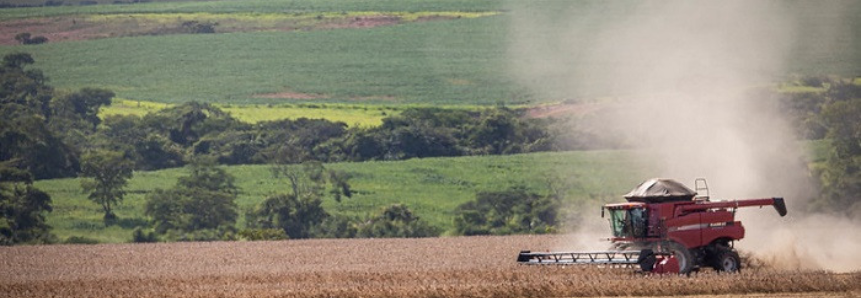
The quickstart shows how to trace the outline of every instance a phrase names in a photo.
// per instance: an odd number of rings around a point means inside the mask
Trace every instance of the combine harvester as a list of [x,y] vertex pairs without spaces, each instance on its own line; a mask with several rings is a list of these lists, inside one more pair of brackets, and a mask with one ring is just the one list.
[[741,268],[741,261],[732,244],[744,237],[745,230],[741,223],[735,220],[735,211],[740,207],[765,206],[772,205],[781,216],[786,216],[787,210],[783,198],[772,198],[719,201],[709,201],[707,182],[703,178],[695,181],[697,191],[704,191],[706,195],[701,195],[678,182],[670,179],[650,179],[625,195],[627,203],[608,204],[602,207],[602,218],[608,212],[612,235],[609,239],[613,245],[612,250],[599,252],[550,252],[544,253],[521,251],[516,261],[525,264],[590,264],[632,267],[637,266],[645,272],[688,274],[705,266],[726,272],[738,272]]

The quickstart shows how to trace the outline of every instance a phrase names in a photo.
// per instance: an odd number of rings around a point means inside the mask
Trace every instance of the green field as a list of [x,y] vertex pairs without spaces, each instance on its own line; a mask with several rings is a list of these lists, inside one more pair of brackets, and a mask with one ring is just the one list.
[[[579,212],[590,212],[596,209],[594,203],[604,200],[619,200],[621,195],[648,176],[647,170],[624,151],[593,151],[474,157],[413,159],[404,161],[386,162],[342,163],[326,165],[331,168],[346,171],[355,177],[350,181],[356,194],[340,204],[331,199],[324,200],[324,206],[330,213],[362,216],[372,214],[382,207],[396,203],[406,204],[419,216],[433,225],[448,231],[453,225],[453,210],[459,205],[474,198],[477,191],[502,190],[512,186],[524,185],[540,192],[545,191],[543,184],[548,177],[557,177],[572,185],[565,202],[569,209]],[[86,195],[82,193],[79,179],[62,179],[37,181],[36,186],[52,195],[54,210],[48,217],[48,222],[61,240],[71,236],[83,236],[105,242],[128,242],[134,227],[147,224],[147,220],[143,214],[144,195],[156,188],[170,188],[177,178],[186,174],[185,169],[170,169],[153,172],[137,172],[129,185],[127,199],[114,210],[121,219],[119,225],[104,228],[100,207],[86,199]],[[228,172],[236,176],[237,184],[241,189],[237,203],[242,214],[269,194],[286,190],[285,182],[272,178],[268,166],[262,165],[228,166]],[[239,226],[245,226],[241,220]]]
[[[590,98],[612,95],[618,83],[601,71],[614,67],[613,61],[578,61],[577,54],[591,45],[588,39],[542,46],[569,48],[574,61],[559,61],[572,66],[560,73],[543,73],[527,86],[512,66],[537,57],[519,57],[511,50],[512,36],[516,29],[515,15],[546,15],[531,34],[543,40],[565,39],[565,28],[575,20],[588,20],[577,24],[577,31],[594,32],[631,18],[660,12],[652,5],[632,6],[596,2],[544,1],[533,7],[514,1],[360,1],[262,0],[250,1],[165,2],[128,5],[105,5],[8,9],[0,10],[0,20],[67,15],[104,16],[149,13],[209,16],[216,14],[247,16],[256,13],[271,15],[304,13],[409,12],[501,12],[489,16],[408,23],[370,28],[274,32],[244,32],[217,34],[183,34],[130,37],[50,43],[40,45],[0,47],[0,54],[21,51],[32,52],[37,65],[59,88],[101,87],[113,90],[122,98],[172,103],[194,100],[219,103],[244,104],[274,104],[304,102],[327,102],[393,105],[404,104],[477,104],[554,102],[568,98]],[[787,74],[833,74],[856,77],[861,71],[861,55],[857,54],[861,39],[859,18],[848,18],[844,28],[830,37],[823,34],[825,21],[861,14],[861,5],[850,1],[843,11],[815,10],[815,5],[800,3],[786,5],[787,14],[797,18],[796,44],[788,55]],[[307,95],[313,98],[267,98],[259,95],[287,91]],[[584,73],[577,78],[572,73]]]
[[[237,103],[273,103],[296,102],[291,99],[260,98],[255,95],[281,92],[285,90],[307,94],[321,94],[325,97],[313,101],[373,103],[491,103],[517,97],[517,90],[510,79],[504,76],[503,46],[493,33],[497,16],[478,19],[417,23],[366,30],[336,30],[288,33],[280,32],[266,32],[133,37],[47,44],[27,47],[37,61],[35,67],[42,69],[57,87],[95,86],[110,89],[123,98],[175,103],[193,100],[208,102]],[[443,38],[444,32],[459,31],[459,39]],[[19,46],[0,48],[3,53],[26,50]]]

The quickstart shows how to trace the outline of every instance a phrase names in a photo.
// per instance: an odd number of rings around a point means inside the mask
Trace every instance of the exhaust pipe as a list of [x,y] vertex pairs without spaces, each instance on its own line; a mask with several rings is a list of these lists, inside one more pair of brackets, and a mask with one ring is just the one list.
[[778,214],[782,217],[786,215],[787,213],[787,209],[785,203],[784,198],[776,197],[777,198],[773,198],[774,203],[773,204],[774,208],[777,210]]

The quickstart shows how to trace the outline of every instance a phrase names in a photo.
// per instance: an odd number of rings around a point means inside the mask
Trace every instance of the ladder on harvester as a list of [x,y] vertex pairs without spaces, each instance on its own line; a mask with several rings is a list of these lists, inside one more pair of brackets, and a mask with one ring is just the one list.
[[695,200],[700,201],[704,201],[708,202],[710,198],[710,195],[708,186],[707,182],[705,178],[699,178],[695,179],[695,190],[697,194],[695,198]]
[[640,251],[615,251],[593,252],[541,252],[521,251],[518,257],[517,261],[522,264],[584,264],[622,266],[633,266],[638,264],[638,259],[640,255]]

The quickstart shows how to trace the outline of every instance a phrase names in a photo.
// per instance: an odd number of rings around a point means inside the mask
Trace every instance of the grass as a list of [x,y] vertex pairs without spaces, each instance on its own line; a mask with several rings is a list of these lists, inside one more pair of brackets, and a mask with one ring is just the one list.
[[203,102],[280,104],[298,101],[290,99],[259,98],[255,95],[289,90],[307,94],[323,94],[327,98],[313,100],[317,102],[331,102],[457,104],[491,104],[518,97],[518,89],[511,78],[505,77],[504,46],[499,35],[503,33],[501,16],[472,19],[416,23],[362,30],[333,30],[302,32],[269,32],[131,37],[28,46],[0,47],[0,54],[26,50],[37,60],[35,67],[43,70],[58,88],[76,88],[86,86],[101,87],[113,90],[122,98],[173,103],[195,100]]
[[[544,193],[546,177],[557,176],[571,186],[566,201],[568,209],[578,212],[596,211],[594,203],[606,200],[619,200],[619,196],[648,176],[644,167],[638,165],[623,151],[595,151],[528,154],[522,155],[417,159],[389,162],[339,163],[326,166],[331,168],[345,171],[353,175],[351,182],[356,195],[339,203],[331,199],[324,200],[324,206],[330,213],[360,216],[369,215],[386,206],[396,203],[407,204],[419,217],[444,230],[452,229],[453,211],[457,206],[474,198],[475,193],[481,191],[502,190],[515,185],[523,185]],[[127,189],[129,193],[123,203],[116,209],[116,213],[122,220],[119,225],[105,228],[101,220],[102,213],[97,205],[89,201],[81,191],[79,179],[61,179],[37,181],[36,186],[52,196],[55,211],[48,216],[48,223],[54,227],[54,233],[62,239],[72,236],[83,236],[105,242],[129,242],[133,228],[147,222],[143,212],[146,194],[156,188],[168,188],[175,184],[177,178],[186,174],[185,169],[169,169],[155,172],[136,172]],[[271,193],[285,191],[286,182],[272,178],[267,165],[242,165],[227,168],[237,179],[241,192],[237,200],[241,213],[253,207]]]

